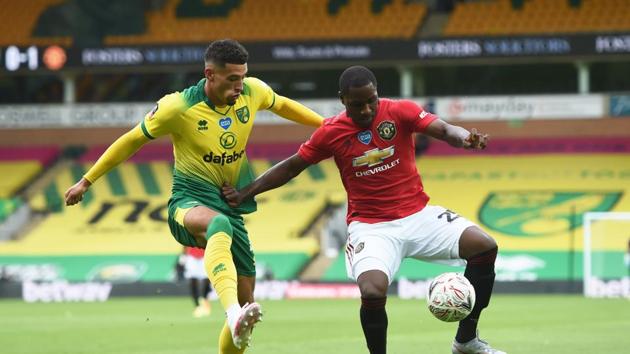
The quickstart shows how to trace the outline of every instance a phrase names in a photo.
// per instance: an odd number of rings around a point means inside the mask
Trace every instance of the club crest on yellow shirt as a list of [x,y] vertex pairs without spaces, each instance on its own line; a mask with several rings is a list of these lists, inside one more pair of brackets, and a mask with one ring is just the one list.
[[245,106],[236,110],[236,114],[239,121],[244,124],[248,122],[250,118],[250,112],[247,106]]

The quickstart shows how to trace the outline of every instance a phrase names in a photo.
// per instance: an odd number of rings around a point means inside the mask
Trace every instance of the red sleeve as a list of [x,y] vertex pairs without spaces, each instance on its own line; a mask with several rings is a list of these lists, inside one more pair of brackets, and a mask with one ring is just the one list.
[[327,133],[326,124],[317,129],[312,135],[309,140],[301,145],[298,151],[298,155],[307,162],[311,164],[315,164],[319,162],[332,156],[332,152],[330,148],[329,144],[326,144],[327,139],[325,138]]
[[404,124],[409,127],[414,132],[424,132],[430,123],[437,119],[437,116],[429,112],[424,110],[424,108],[409,100],[400,100],[392,107],[393,109]]

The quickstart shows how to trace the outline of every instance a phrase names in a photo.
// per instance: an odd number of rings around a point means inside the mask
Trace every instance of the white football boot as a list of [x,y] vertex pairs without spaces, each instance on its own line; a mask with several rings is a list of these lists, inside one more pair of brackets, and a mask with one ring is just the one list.
[[240,314],[234,323],[230,323],[230,328],[234,345],[239,349],[242,349],[243,345],[248,346],[250,345],[251,336],[254,325],[262,320],[262,312],[261,307],[258,303],[254,302],[253,303],[244,305],[241,309]]
[[452,350],[452,354],[505,354],[507,353],[493,348],[486,342],[480,339],[477,333],[475,338],[465,343],[460,343],[455,340],[453,341]]

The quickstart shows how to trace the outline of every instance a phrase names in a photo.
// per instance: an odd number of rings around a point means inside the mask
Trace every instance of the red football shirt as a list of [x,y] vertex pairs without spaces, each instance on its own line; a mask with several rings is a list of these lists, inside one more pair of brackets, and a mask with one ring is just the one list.
[[347,222],[356,221],[372,223],[397,219],[410,215],[424,208],[429,199],[423,188],[422,182],[415,163],[415,145],[413,132],[423,132],[437,117],[411,101],[401,100],[380,99],[377,113],[370,128],[364,129],[354,124],[345,111],[334,117],[325,120],[324,124],[314,132],[310,139],[300,147],[298,154],[306,161],[313,164],[333,156],[348,196],[348,209]]
[[195,258],[203,258],[204,256],[205,250],[201,248],[195,247],[190,247],[186,246],[185,249],[186,254],[191,256]]

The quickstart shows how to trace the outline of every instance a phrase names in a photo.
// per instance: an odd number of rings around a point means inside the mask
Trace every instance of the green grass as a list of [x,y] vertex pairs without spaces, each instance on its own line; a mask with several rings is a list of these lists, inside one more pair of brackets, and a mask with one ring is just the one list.
[[[7,354],[20,353],[30,354],[45,353],[151,353],[217,353],[217,339],[224,317],[218,303],[214,303],[214,311],[211,317],[197,320],[191,317],[192,305],[188,298],[116,298],[104,303],[43,303],[29,304],[16,300],[0,300],[0,352]],[[611,353],[630,349],[630,301],[622,299],[586,299],[579,296],[514,296],[494,296],[490,309],[485,310],[480,327],[482,336],[495,346],[510,353]],[[367,353],[358,317],[359,300],[294,300],[262,302],[266,320],[256,328],[252,348],[247,352],[252,354],[325,353],[344,354]],[[423,301],[389,298],[388,303],[389,327],[389,353],[397,354],[416,353],[449,353],[451,341],[457,324],[441,322],[431,317]]]

